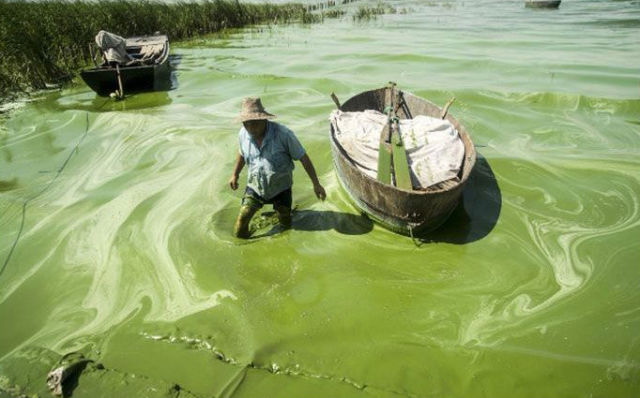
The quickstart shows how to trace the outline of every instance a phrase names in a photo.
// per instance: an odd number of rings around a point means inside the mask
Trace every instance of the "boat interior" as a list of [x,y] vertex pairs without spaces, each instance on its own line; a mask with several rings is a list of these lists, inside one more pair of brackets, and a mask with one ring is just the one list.
[[[460,131],[466,154],[461,161],[459,171],[456,175],[427,187],[417,187],[410,176],[412,172],[405,153],[405,148],[399,134],[400,125],[399,120],[406,119],[412,119],[418,115],[428,115],[442,119],[446,119],[451,101],[441,109],[400,90],[396,89],[395,84],[384,88],[363,93],[349,100],[338,108],[344,111],[359,112],[368,109],[373,109],[389,115],[389,122],[381,132],[378,151],[377,174],[374,178],[383,183],[407,190],[432,192],[451,189],[460,183],[465,172],[468,173],[467,158],[473,150],[466,132],[456,121],[455,125]],[[356,167],[360,167],[360,162],[354,159],[352,154],[348,153],[340,144],[336,137],[335,127],[331,125],[332,137],[343,153]]]
[[99,50],[92,58],[96,61],[97,55],[101,55],[102,61],[100,64],[96,63],[96,68],[104,68],[113,67],[117,65],[121,67],[129,67],[151,65],[164,63],[168,57],[169,50],[168,39],[166,35],[157,35],[126,38],[104,31],[100,31],[96,37],[96,44]]
[[126,49],[127,55],[132,59],[127,64],[127,66],[146,64],[145,65],[153,64],[167,56],[168,52],[168,41],[166,36],[160,35],[158,36],[140,37],[130,38],[126,39]]

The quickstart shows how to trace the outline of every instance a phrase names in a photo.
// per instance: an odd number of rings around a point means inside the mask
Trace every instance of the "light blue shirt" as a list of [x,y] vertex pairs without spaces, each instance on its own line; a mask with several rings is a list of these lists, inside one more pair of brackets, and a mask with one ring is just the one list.
[[266,132],[260,148],[243,126],[239,132],[239,142],[240,152],[244,159],[248,169],[248,175],[247,186],[251,188],[263,198],[268,200],[285,190],[291,188],[293,182],[292,173],[294,169],[293,160],[298,160],[305,155],[305,150],[292,131],[283,125],[267,120]]

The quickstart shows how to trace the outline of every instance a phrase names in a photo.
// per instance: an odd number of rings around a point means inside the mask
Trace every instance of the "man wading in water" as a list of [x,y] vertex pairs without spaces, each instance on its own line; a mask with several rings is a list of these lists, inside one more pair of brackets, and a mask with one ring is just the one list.
[[244,124],[239,133],[239,144],[240,148],[229,184],[232,190],[238,189],[238,177],[245,164],[248,164],[248,178],[240,212],[234,227],[234,236],[247,239],[250,235],[249,223],[256,212],[266,204],[272,204],[281,225],[285,228],[291,228],[292,182],[293,160],[300,160],[313,184],[315,195],[323,201],[326,196],[325,190],[319,182],[313,164],[293,132],[283,125],[268,120],[276,116],[266,112],[259,98],[244,98],[239,119]]

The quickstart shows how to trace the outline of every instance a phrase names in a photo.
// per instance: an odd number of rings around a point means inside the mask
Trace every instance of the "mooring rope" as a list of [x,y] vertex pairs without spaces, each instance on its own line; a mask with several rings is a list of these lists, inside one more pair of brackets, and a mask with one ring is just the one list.
[[409,230],[410,236],[413,242],[416,247],[421,247],[424,242],[418,242],[414,236],[413,231],[413,226],[410,224],[408,224],[408,228]]
[[32,196],[24,200],[22,207],[21,221],[18,233],[4,262],[0,271],[0,276],[4,272],[13,254],[22,234],[25,222],[26,214],[26,210],[29,203],[37,198],[50,188],[51,186],[57,179],[66,167],[72,156],[76,151],[87,135],[89,130],[89,114],[87,111],[86,116],[86,125],[84,133],[80,138],[61,166],[57,171],[55,176],[44,188]]

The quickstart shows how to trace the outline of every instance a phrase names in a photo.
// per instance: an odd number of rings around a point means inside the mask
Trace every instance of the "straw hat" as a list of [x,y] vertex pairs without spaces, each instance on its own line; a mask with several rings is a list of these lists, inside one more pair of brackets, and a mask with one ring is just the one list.
[[242,122],[253,120],[272,119],[276,117],[276,116],[267,112],[264,108],[261,102],[260,98],[249,97],[244,99],[242,105],[242,109],[237,119]]

